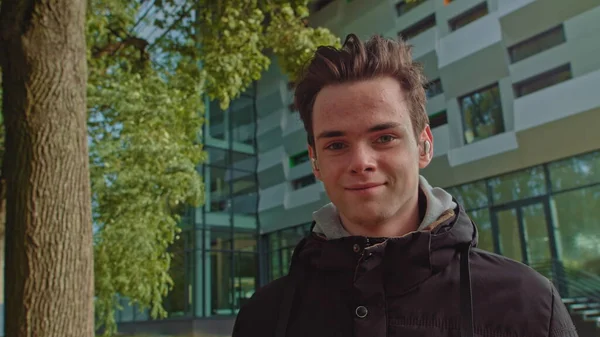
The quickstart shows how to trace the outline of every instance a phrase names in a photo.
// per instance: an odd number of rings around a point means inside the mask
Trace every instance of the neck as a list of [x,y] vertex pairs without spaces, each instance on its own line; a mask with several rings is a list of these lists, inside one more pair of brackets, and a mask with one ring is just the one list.
[[419,203],[419,193],[415,193],[413,197],[405,203],[403,207],[399,209],[397,213],[390,217],[384,217],[368,223],[351,221],[342,214],[340,216],[344,228],[353,236],[378,237],[397,237],[405,235],[411,232],[416,231],[419,225],[421,217]]

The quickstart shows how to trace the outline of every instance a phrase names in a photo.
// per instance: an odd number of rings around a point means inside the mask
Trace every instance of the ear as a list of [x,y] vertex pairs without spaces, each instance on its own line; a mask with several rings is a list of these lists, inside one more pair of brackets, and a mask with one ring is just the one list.
[[[433,152],[434,146],[432,133],[429,125],[426,125],[419,137],[419,145],[418,143],[419,151],[419,168],[422,169],[427,167],[431,161],[433,157]],[[426,142],[429,142],[429,147],[426,146]]]
[[313,173],[318,180],[321,180],[321,174],[316,155],[316,152],[312,146],[308,145],[308,151],[310,160],[313,161],[312,168]]

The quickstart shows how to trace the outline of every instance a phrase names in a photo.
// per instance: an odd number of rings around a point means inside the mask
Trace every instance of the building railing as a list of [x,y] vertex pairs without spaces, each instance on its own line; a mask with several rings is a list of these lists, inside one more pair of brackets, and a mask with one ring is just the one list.
[[562,261],[552,260],[545,262],[533,264],[530,266],[552,281],[554,285],[558,290],[562,298],[567,298],[584,297],[594,302],[600,303],[600,276],[580,269],[565,267]]

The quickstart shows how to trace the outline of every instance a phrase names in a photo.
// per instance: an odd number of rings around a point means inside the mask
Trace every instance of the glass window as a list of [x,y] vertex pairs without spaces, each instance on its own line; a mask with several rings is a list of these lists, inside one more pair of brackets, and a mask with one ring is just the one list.
[[254,174],[249,174],[245,172],[237,171],[232,174],[237,177],[233,180],[232,185],[232,190],[233,196],[246,195],[244,194],[255,193],[257,190],[256,178]]
[[292,181],[292,186],[294,190],[297,190],[302,188],[316,183],[316,180],[315,175],[311,174]]
[[548,164],[553,191],[558,191],[592,184],[596,183],[600,183],[600,152],[595,152],[575,157],[574,157]]
[[489,202],[486,184],[484,180],[481,180],[476,182],[465,184],[448,189],[448,191],[466,210],[484,207],[488,206]]
[[134,309],[132,305],[130,305],[129,300],[125,298],[120,298],[120,303],[123,308],[120,312],[120,321],[123,322],[132,322],[134,319]]
[[516,97],[521,97],[535,92],[571,79],[572,77],[570,66],[570,64],[567,64],[551,70],[544,73],[525,80],[514,85],[514,89]]
[[434,13],[424,19],[409,27],[404,30],[398,34],[399,39],[407,40],[411,39],[420,34],[436,26],[436,18]]
[[222,110],[219,106],[219,102],[215,101],[211,101],[209,107],[209,127],[210,125],[209,133],[212,138],[216,139],[225,140],[225,134],[227,129],[227,125],[225,123],[226,119],[225,116],[226,112]]
[[210,250],[232,250],[232,235],[231,231],[227,231],[211,228],[210,231]]
[[210,189],[212,198],[220,198],[229,196],[229,187],[228,183],[231,179],[231,174],[226,168],[216,167],[210,167]]
[[443,89],[442,86],[441,81],[439,78],[428,83],[425,87],[426,96],[428,99],[436,96],[443,93]]
[[304,232],[302,226],[297,226],[291,228],[285,229],[281,231],[281,247],[294,247],[301,241],[304,236]]
[[268,234],[269,246],[269,250],[275,250],[280,248],[281,247],[280,242],[280,231],[276,231],[278,232],[275,232]]
[[258,192],[254,192],[250,193],[236,196],[231,200],[231,204],[233,208],[233,212],[236,214],[251,215],[257,214],[258,202]]
[[600,208],[600,186],[595,186],[558,194],[552,197],[552,207],[556,216],[555,223],[559,248],[559,252],[566,267],[571,268],[583,269],[591,273],[600,274],[600,219],[597,212]]
[[462,14],[450,20],[449,23],[451,30],[454,31],[471,23],[484,16],[488,14],[487,1],[484,2],[476,6]]
[[498,237],[500,253],[501,254],[511,259],[518,261],[523,261],[523,254],[519,229],[519,221],[516,207],[511,209],[501,210],[494,213],[497,219],[498,227]]
[[231,159],[233,168],[237,170],[241,170],[250,172],[254,172],[256,170],[257,158],[254,154],[250,154],[241,152],[231,151]]
[[566,40],[562,24],[560,25],[528,39],[513,46],[508,49],[510,57],[512,63],[522,60],[542,52],[565,42]]
[[438,112],[430,116],[429,115],[429,120],[430,128],[433,129],[440,126],[445,125],[448,123],[446,110],[445,110]]
[[250,145],[254,145],[254,139],[256,124],[254,120],[254,113],[252,101],[249,99],[238,99],[237,101],[233,102],[230,111],[231,118],[232,138],[234,142],[242,143]]
[[209,252],[211,260],[210,276],[211,284],[211,313],[214,315],[229,315],[233,314],[233,297],[232,253],[228,252],[216,252]]
[[208,162],[212,166],[224,167],[228,167],[230,158],[228,150],[212,147],[205,147],[205,149],[208,154]]
[[235,270],[235,279],[234,283],[235,295],[235,309],[239,310],[243,306],[247,303],[256,291],[257,281],[257,261],[256,254],[252,253],[236,253]]
[[477,227],[478,233],[478,243],[477,247],[490,252],[494,252],[494,245],[492,227],[490,217],[489,209],[487,208],[477,210],[469,211],[468,214],[470,218],[474,221]]
[[546,182],[543,167],[539,166],[533,168],[512,173],[488,179],[489,184],[492,189],[493,203],[497,205],[546,194]]
[[415,0],[410,2],[402,1],[398,2],[395,7],[397,12],[397,15],[400,16],[408,12],[422,3],[426,1],[427,0]]
[[170,266],[169,273],[173,281],[173,287],[163,302],[165,309],[168,313],[169,317],[180,317],[188,315],[191,311],[191,296],[187,296],[191,289],[191,275],[192,269],[189,269],[191,257],[187,252],[193,247],[191,242],[192,236],[190,231],[183,231],[169,248],[169,252],[172,253],[172,257]]
[[270,251],[270,280],[274,280],[282,276],[283,276],[283,274],[281,266],[280,250]]
[[465,141],[467,144],[499,134],[505,131],[502,111],[501,100],[499,93],[498,84],[491,86],[459,98],[464,125],[464,131]]
[[255,233],[234,232],[234,250],[252,252],[256,251],[257,242]]

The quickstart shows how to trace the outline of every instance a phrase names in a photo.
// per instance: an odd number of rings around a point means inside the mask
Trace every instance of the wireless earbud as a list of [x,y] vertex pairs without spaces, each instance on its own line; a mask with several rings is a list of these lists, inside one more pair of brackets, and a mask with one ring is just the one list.
[[429,154],[431,150],[431,143],[427,140],[425,140],[423,146],[424,144],[424,151],[423,155]]
[[315,171],[319,171],[319,169],[317,161],[315,158],[311,158],[312,166]]

